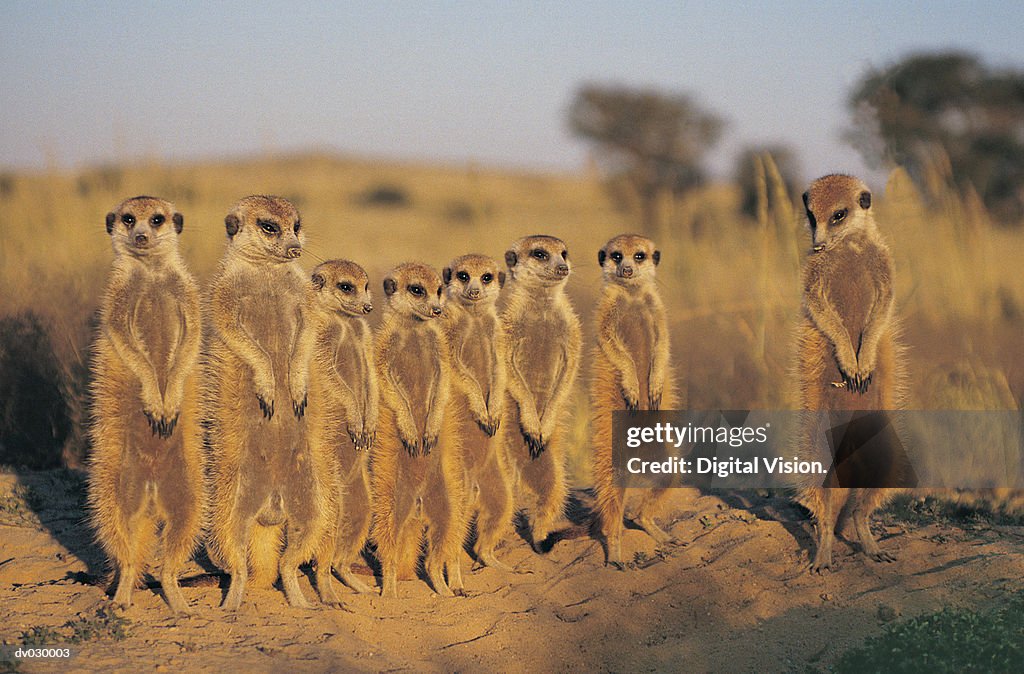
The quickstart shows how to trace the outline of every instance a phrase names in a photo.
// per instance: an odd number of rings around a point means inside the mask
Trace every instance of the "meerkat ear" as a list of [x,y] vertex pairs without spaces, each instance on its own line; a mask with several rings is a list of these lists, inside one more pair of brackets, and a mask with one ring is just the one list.
[[871,193],[868,191],[863,191],[860,195],[858,200],[859,204],[862,208],[866,210],[870,208],[871,204]]
[[176,233],[179,234],[183,231],[183,218],[182,214],[175,212],[172,217],[172,222],[173,222]]
[[606,258],[606,253],[604,249],[600,249],[598,252],[598,258],[599,266],[603,267],[604,262]]
[[506,279],[506,275],[505,272],[503,272],[499,271],[498,274],[499,288],[503,288]]
[[390,296],[397,291],[397,284],[394,279],[389,277],[384,279],[383,284],[383,288],[386,296]]
[[231,237],[235,236],[241,228],[241,222],[239,217],[234,213],[229,213],[225,219],[225,225],[228,236]]
[[449,285],[451,283],[452,275],[452,269],[449,267],[445,267],[442,272],[443,281],[445,285]]
[[652,255],[652,258],[654,262],[655,266],[657,266],[660,262],[660,256],[661,258],[660,250],[655,250]]
[[809,191],[805,191],[802,196],[803,203],[805,207],[805,209],[809,210]]
[[326,284],[326,280],[322,273],[314,273],[312,276],[312,284],[315,289],[319,291],[323,289]]
[[115,220],[116,216],[113,212],[109,212],[106,216],[106,230],[108,234],[112,233]]
[[508,267],[511,268],[515,266],[518,261],[518,256],[514,251],[510,250],[505,253],[505,261]]

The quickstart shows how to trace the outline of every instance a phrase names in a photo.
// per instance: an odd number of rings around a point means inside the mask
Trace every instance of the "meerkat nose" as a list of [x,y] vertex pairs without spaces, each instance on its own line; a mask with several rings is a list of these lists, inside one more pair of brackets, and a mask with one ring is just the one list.
[[431,310],[432,314],[435,316],[439,316],[441,315],[443,310],[440,306],[433,306]]
[[374,306],[370,303],[365,303],[362,308],[364,314],[368,314],[372,312]]
[[630,278],[633,274],[633,268],[630,266],[626,266],[621,268],[621,275],[626,278]]
[[480,295],[480,290],[475,288],[471,288],[467,293],[469,297],[475,299],[479,297]]
[[147,246],[149,240],[147,235],[139,233],[135,236],[134,240],[135,246],[142,248]]
[[560,264],[557,268],[557,273],[561,276],[568,276],[569,272],[569,267],[565,264]]
[[297,245],[291,245],[286,248],[286,256],[291,259],[295,259],[301,257],[301,246]]

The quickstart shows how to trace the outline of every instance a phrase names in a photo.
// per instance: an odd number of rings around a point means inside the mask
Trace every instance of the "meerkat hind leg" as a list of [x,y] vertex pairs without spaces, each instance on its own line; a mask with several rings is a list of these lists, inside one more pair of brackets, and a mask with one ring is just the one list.
[[654,514],[659,503],[665,495],[665,489],[652,489],[645,492],[638,508],[635,520],[638,525],[659,544],[670,544],[676,542],[675,537],[666,532],[655,523]]
[[123,609],[126,609],[131,606],[131,595],[138,576],[138,570],[131,566],[123,566],[118,569],[118,581],[112,602]]
[[847,490],[836,488],[817,488],[817,501],[815,509],[817,548],[815,557],[808,569],[813,573],[820,573],[824,570],[832,568],[833,560],[833,547],[835,540],[835,530],[839,515],[848,495]]
[[882,550],[870,530],[870,516],[880,499],[875,490],[864,489],[857,497],[852,516],[852,520],[864,554],[878,562],[894,562],[898,558],[893,554]]
[[307,529],[288,522],[288,544],[280,558],[279,569],[283,590],[290,605],[294,607],[307,609],[312,607],[300,588],[298,578],[298,567],[302,563],[304,555],[302,551],[304,539],[308,537]]

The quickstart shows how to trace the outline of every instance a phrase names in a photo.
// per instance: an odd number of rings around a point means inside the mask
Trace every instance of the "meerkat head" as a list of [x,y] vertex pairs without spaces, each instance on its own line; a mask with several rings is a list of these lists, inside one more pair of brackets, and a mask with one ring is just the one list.
[[835,174],[825,176],[814,181],[803,195],[803,200],[805,207],[812,238],[813,252],[820,252],[853,231],[866,229],[874,229],[875,225],[871,209],[872,195],[866,185],[860,180],[852,176]]
[[567,249],[565,243],[556,237],[541,235],[535,235],[519,239],[505,254],[506,263],[514,280],[544,286],[553,286],[563,284],[569,276],[570,268]]
[[111,212],[106,215],[106,229],[111,238],[113,247],[116,254],[128,254],[138,257],[158,255],[177,250],[177,238],[183,228],[183,216],[175,210],[174,205],[165,200],[147,196],[137,196],[124,201]]
[[373,307],[367,274],[361,266],[353,262],[344,260],[328,260],[317,266],[313,271],[311,279],[316,300],[319,306],[329,311],[351,316],[360,316],[371,313]]
[[299,212],[288,200],[276,196],[254,195],[240,200],[225,217],[225,225],[232,249],[239,254],[252,260],[285,263],[296,259],[301,255],[304,238]]
[[400,315],[421,320],[428,320],[438,317],[443,314],[442,301],[443,290],[441,278],[434,269],[427,265],[418,263],[404,263],[389,272],[383,283],[387,304],[387,309]]
[[654,279],[656,266],[660,263],[660,251],[655,249],[654,243],[649,239],[640,235],[625,234],[612,238],[597,254],[605,282],[613,282],[625,285],[642,283]]
[[456,258],[443,270],[442,274],[448,300],[455,300],[467,307],[478,303],[493,306],[505,281],[505,272],[500,270],[497,261],[484,255],[471,254]]

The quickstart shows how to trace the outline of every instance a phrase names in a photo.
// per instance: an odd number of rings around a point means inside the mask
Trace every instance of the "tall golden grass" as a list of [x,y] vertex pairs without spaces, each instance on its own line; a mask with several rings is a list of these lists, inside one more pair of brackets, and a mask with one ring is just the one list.
[[[111,256],[103,216],[125,197],[146,193],[173,200],[186,218],[181,244],[185,258],[202,281],[210,275],[225,244],[223,218],[232,202],[250,193],[274,193],[290,198],[300,207],[307,235],[307,266],[334,256],[353,259],[366,266],[376,290],[387,268],[413,258],[439,267],[455,256],[472,251],[500,257],[510,242],[526,234],[547,233],[566,239],[575,268],[569,283],[570,296],[584,319],[587,339],[594,339],[590,316],[601,277],[595,253],[611,235],[636,229],[634,214],[617,210],[596,177],[505,172],[473,166],[439,166],[382,162],[318,155],[174,165],[152,163],[69,172],[3,175],[0,197],[0,319],[32,311],[49,335],[73,429],[63,441],[63,459],[77,465],[85,453],[86,382],[91,326]],[[760,205],[756,220],[740,214],[738,187],[718,183],[681,197],[664,209],[668,220],[657,238],[664,257],[658,276],[668,306],[681,388],[691,408],[770,408],[791,405],[787,375],[792,354],[792,329],[799,315],[799,266],[808,244],[798,195],[789,194],[770,155],[757,158]],[[921,408],[948,406],[955,395],[935,395],[933,373],[966,366],[1003,382],[978,387],[1000,392],[970,404],[993,408],[1017,405],[1024,388],[1024,370],[1018,361],[1024,352],[1024,276],[1018,268],[1024,257],[1024,228],[993,223],[974,194],[958,194],[940,159],[928,170],[927,190],[917,191],[905,172],[896,168],[876,200],[877,217],[897,261],[897,299],[910,346],[912,403]],[[588,480],[586,361],[575,405],[573,474],[580,483]],[[383,191],[399,198],[376,199]]]

